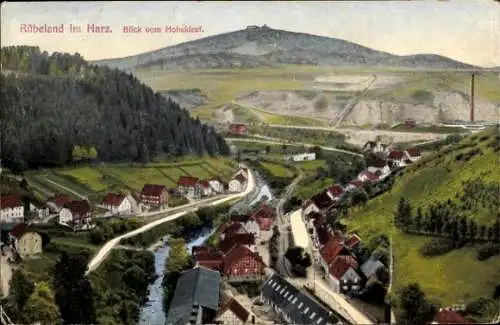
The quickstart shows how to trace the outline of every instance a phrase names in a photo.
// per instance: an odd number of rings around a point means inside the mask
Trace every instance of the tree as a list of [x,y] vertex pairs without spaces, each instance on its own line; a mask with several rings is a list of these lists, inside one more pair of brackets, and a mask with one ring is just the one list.
[[54,299],[54,294],[47,282],[40,282],[35,285],[34,291],[27,301],[23,311],[23,322],[33,324],[31,323],[39,322],[44,325],[46,324],[57,325],[62,323],[60,313],[57,305]]
[[10,282],[10,288],[9,303],[16,314],[16,316],[11,316],[18,318],[20,317],[27,301],[32,294],[34,290],[34,284],[29,280],[27,276],[22,269],[16,269],[13,273]]
[[85,154],[83,149],[79,146],[77,145],[73,147],[72,154],[72,160],[76,162],[81,161]]
[[53,280],[55,295],[55,299],[61,313],[64,324],[90,324],[97,323],[96,318],[96,314],[94,306],[94,293],[90,282],[85,273],[87,269],[88,256],[82,253],[69,255],[67,252],[63,252],[54,267]]
[[98,154],[97,149],[93,146],[92,146],[88,148],[88,159],[92,160],[96,160],[98,156]]
[[404,197],[401,197],[399,201],[398,202],[397,208],[395,214],[395,225],[400,228],[401,227],[405,225],[405,213],[406,201]]
[[437,311],[436,306],[429,301],[427,299],[424,292],[423,292],[418,284],[414,283],[399,290],[397,297],[398,315],[396,316],[398,323],[408,325],[416,325],[427,324],[431,322]]
[[169,241],[170,248],[169,255],[166,261],[166,269],[167,273],[179,273],[183,271],[189,264],[189,253],[186,247],[185,242],[183,238],[174,238]]
[[418,207],[416,213],[416,214],[414,218],[413,223],[417,231],[421,229],[423,220],[423,216],[421,207]]

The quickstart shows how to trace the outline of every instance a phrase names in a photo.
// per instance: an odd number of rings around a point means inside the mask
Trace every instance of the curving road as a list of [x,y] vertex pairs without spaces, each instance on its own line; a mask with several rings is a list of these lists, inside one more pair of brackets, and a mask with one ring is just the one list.
[[[252,138],[254,139],[244,138],[225,138],[225,140],[230,142],[232,141],[251,142],[255,142],[267,144],[279,144],[288,143],[289,139],[284,139],[274,138],[257,135],[252,135],[254,136],[262,139],[263,140]],[[313,144],[304,143],[300,142],[294,142],[289,144],[308,147],[315,147],[315,146],[319,147],[323,150],[330,151],[339,152],[360,157],[365,157],[361,154],[357,153],[351,151],[330,147]]]
[[98,267],[112,250],[122,239],[132,237],[138,234],[146,231],[166,222],[174,220],[187,214],[188,213],[197,211],[200,207],[207,206],[214,206],[219,205],[236,198],[240,198],[244,197],[253,191],[255,187],[255,181],[252,169],[249,169],[247,185],[245,191],[236,194],[230,195],[224,198],[208,203],[204,202],[200,202],[198,206],[192,207],[186,207],[185,210],[152,222],[132,231],[114,238],[108,241],[91,260],[88,265],[88,269],[86,275],[98,268]]

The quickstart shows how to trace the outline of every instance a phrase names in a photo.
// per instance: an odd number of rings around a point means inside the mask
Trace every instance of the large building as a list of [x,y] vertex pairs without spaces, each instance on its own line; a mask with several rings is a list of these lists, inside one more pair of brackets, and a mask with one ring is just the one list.
[[1,218],[0,221],[3,225],[4,223],[11,224],[16,224],[24,221],[24,205],[21,196],[17,195],[9,195],[0,197],[0,205],[1,209],[0,214]]

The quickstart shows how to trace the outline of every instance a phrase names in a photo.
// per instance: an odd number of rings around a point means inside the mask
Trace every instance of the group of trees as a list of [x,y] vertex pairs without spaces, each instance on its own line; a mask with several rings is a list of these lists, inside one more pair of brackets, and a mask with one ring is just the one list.
[[397,307],[396,317],[398,324],[409,325],[418,325],[431,323],[437,312],[437,307],[426,296],[419,285],[414,283],[400,289],[397,294],[397,299],[396,303]]
[[280,251],[280,238],[281,234],[280,233],[279,228],[276,224],[273,228],[273,232],[271,237],[269,241],[269,248],[271,260],[271,267],[274,267],[280,257],[279,255]]
[[116,69],[91,65],[77,54],[73,55],[57,53],[50,55],[41,52],[38,47],[5,47],[0,50],[3,69],[12,69],[20,73],[0,76],[0,101],[2,105],[0,112],[2,159],[3,164],[16,171],[43,166],[54,166],[66,164],[83,155],[72,157],[73,150],[77,145],[92,146],[99,154],[99,159],[105,161],[135,161],[146,162],[158,155],[209,154],[229,154],[229,149],[223,138],[218,135],[212,127],[203,124],[197,119],[192,119],[187,111],[142,83],[132,75]]
[[98,156],[98,152],[94,146],[79,146],[77,145],[73,147],[72,154],[72,160],[75,162],[94,160],[96,160]]
[[292,270],[297,276],[306,277],[306,269],[312,265],[311,256],[301,247],[291,247],[286,251],[285,256],[292,266]]

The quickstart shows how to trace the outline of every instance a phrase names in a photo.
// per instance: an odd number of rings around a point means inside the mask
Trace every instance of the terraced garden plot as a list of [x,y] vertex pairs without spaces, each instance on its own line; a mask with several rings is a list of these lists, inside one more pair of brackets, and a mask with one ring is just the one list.
[[323,167],[321,168],[326,168],[326,162],[323,160],[313,160],[315,161],[299,162],[294,163],[297,167],[302,168],[306,170],[315,170],[318,168]]
[[261,166],[263,167],[271,172],[273,176],[287,178],[293,177],[294,173],[289,169],[280,164],[269,162],[260,162]]
[[159,184],[172,185],[172,181],[165,176],[161,173],[155,168],[136,168],[130,167],[126,168],[120,167],[121,168],[113,167],[105,167],[101,169],[105,172],[115,176],[121,180],[125,184],[136,191],[139,191],[143,188],[144,184],[150,183],[153,184]]
[[179,169],[185,171],[188,175],[199,178],[200,179],[209,179],[213,177],[213,176],[210,172],[205,169],[204,170],[201,166],[203,165],[200,165],[196,166],[183,166],[179,167]]
[[78,182],[85,185],[95,192],[100,192],[105,190],[110,186],[103,179],[103,175],[98,169],[89,167],[79,167],[79,168],[63,170],[59,171],[59,173],[73,178]]
[[170,167],[172,168],[157,168],[158,171],[162,173],[162,175],[166,175],[167,176],[162,176],[169,181],[165,183],[168,187],[173,188],[177,186],[177,182],[180,177],[183,176],[188,176],[190,175],[186,175],[183,171],[178,168],[174,167]]

